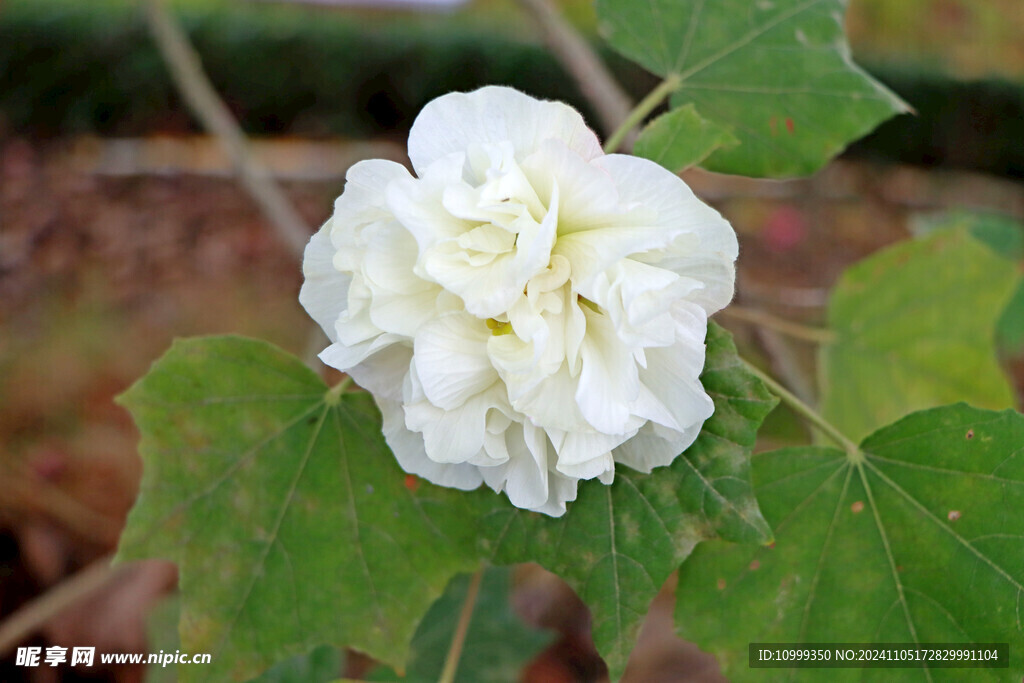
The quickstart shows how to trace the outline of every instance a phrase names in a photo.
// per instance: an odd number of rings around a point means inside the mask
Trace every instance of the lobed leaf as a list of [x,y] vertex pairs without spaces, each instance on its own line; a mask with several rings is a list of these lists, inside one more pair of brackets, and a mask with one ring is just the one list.
[[[960,210],[929,216],[918,216],[911,228],[919,235],[929,235],[941,230],[965,229],[976,239],[990,247],[995,253],[1017,264],[1019,268],[1024,267],[1024,225],[1010,217],[998,214]],[[1021,280],[1017,288],[996,324],[996,342],[1000,353],[1012,356],[1024,356],[1024,279]]]
[[180,567],[182,648],[195,652],[211,652],[213,665],[180,669],[183,680],[246,679],[281,660],[321,645],[350,644],[378,659],[398,665],[404,662],[418,619],[443,590],[452,574],[476,568],[473,528],[452,522],[464,514],[470,500],[437,489],[444,501],[410,492],[379,431],[379,419],[368,395],[346,395],[342,401],[328,398],[322,381],[296,359],[263,342],[228,337],[179,341],[121,400],[131,411],[142,433],[140,451],[146,465],[141,492],[122,538],[118,559],[160,556],[176,561]]
[[836,342],[822,346],[819,352],[823,416],[852,438],[859,439],[883,425],[916,410],[961,400],[986,408],[1005,408],[1014,405],[1013,392],[997,361],[993,337],[994,327],[1019,279],[1013,264],[999,257],[962,230],[940,232],[921,240],[904,242],[877,253],[847,270],[833,291],[828,310],[829,325],[837,334]]
[[779,177],[812,173],[852,142],[892,115],[908,111],[910,107],[853,63],[843,27],[846,0],[597,0],[599,27],[614,48],[658,75],[679,78],[680,86],[671,99],[672,108],[693,104],[702,115],[730,131],[742,144],[718,147],[703,164],[708,170],[746,175]]
[[380,417],[367,394],[336,394],[297,359],[265,343],[233,336],[178,341],[122,398],[142,432],[140,450],[145,466],[141,492],[122,539],[119,559],[163,556],[179,563],[182,598],[180,630],[183,650],[212,653],[213,665],[181,668],[182,680],[243,680],[277,662],[324,645],[354,647],[399,670],[405,664],[417,624],[454,574],[475,570],[483,563],[507,564],[536,561],[565,577],[594,611],[594,639],[615,677],[621,674],[651,599],[700,539],[767,540],[770,532],[756,505],[749,480],[749,456],[759,424],[775,404],[765,387],[741,366],[728,334],[711,325],[704,382],[717,407],[695,444],[672,465],[645,476],[621,467],[612,486],[586,481],[566,516],[556,519],[514,508],[504,497],[483,489],[468,493],[435,486],[402,473],[380,435]]
[[886,669],[885,681],[1019,680],[1024,672],[1024,629],[1020,618],[1024,593],[1024,416],[1013,411],[991,412],[960,404],[915,413],[871,435],[862,443],[863,461],[829,447],[788,448],[754,458],[754,481],[765,512],[777,535],[773,547],[728,546],[717,541],[702,545],[680,569],[676,620],[682,633],[717,655],[727,676],[737,681],[792,679],[814,681],[877,680],[879,672],[866,669],[750,669],[747,665],[748,642],[865,642],[924,643],[1010,642],[1011,669]]

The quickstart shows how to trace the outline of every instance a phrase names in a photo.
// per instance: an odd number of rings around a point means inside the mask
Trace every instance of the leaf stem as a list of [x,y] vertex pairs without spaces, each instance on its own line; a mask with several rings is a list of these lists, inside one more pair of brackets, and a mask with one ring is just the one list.
[[451,645],[446,658],[443,669],[439,678],[439,683],[453,683],[458,666],[465,639],[475,606],[483,574],[482,569],[474,573],[470,581]]
[[766,384],[783,402],[831,439],[845,451],[850,461],[855,464],[863,462],[864,458],[863,454],[858,446],[810,406],[795,395],[770,376],[741,357],[741,361],[748,370]]
[[616,151],[630,131],[638,125],[667,97],[681,86],[682,82],[678,75],[670,75],[633,108],[626,118],[604,144],[604,152],[609,153]]
[[329,389],[325,397],[325,401],[332,406],[337,405],[341,398],[341,397],[353,383],[353,379],[349,376],[346,375],[343,379]]
[[719,312],[723,317],[730,318],[771,329],[796,339],[818,344],[828,344],[834,342],[836,337],[834,331],[804,325],[787,320],[762,310],[748,308],[736,304],[733,304]]

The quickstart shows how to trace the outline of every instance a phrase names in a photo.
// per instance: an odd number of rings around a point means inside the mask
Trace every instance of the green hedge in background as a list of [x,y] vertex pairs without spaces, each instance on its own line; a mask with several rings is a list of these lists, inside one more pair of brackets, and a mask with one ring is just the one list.
[[[392,134],[402,139],[419,109],[430,99],[451,90],[469,90],[486,83],[500,83],[531,91],[534,95],[570,101],[593,120],[592,113],[573,82],[544,48],[449,16],[371,15],[236,4],[192,3],[179,14],[217,87],[249,133],[362,137]],[[109,1],[82,3],[13,0],[0,5],[0,134],[46,136],[90,132],[106,136],[191,131],[194,125],[173,89],[134,6]],[[955,166],[1024,178],[1024,86],[1003,81],[957,82],[933,70],[900,64],[874,64],[868,68],[914,107],[919,115],[898,117],[852,148],[853,154],[908,163]],[[637,98],[651,89],[654,78],[608,53],[608,62]]]

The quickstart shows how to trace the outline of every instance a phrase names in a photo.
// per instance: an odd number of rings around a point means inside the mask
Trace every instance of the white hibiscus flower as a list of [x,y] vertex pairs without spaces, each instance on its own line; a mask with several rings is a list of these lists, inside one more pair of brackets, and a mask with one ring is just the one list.
[[537,100],[507,87],[486,87],[468,94],[448,94],[429,103],[415,121],[408,142],[414,174],[390,161],[372,160],[353,165],[332,216],[306,247],[301,302],[333,342],[320,356],[325,363],[348,373],[374,396],[383,416],[384,435],[403,469],[440,485],[469,490],[485,483],[519,507],[559,516],[576,496],[578,480],[596,478],[611,484],[617,463],[645,472],[672,462],[695,438],[714,407],[700,382],[708,317],[732,299],[737,240],[728,222],[698,199],[679,177],[650,161],[625,155],[606,155],[578,112],[564,104]]

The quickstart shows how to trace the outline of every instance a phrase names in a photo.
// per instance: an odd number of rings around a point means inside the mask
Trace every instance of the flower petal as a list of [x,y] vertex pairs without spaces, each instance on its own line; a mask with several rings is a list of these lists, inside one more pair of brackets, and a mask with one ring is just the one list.
[[610,452],[580,463],[558,463],[558,471],[564,475],[580,479],[587,479],[600,478],[603,483],[609,484],[614,474],[614,459]]
[[648,367],[639,372],[640,380],[664,406],[672,416],[679,427],[685,429],[695,424],[700,424],[714,412],[714,403],[704,390],[698,376],[704,360],[704,345],[697,349],[678,344],[672,347],[647,349],[646,353]]
[[422,436],[405,428],[403,406],[398,402],[375,397],[376,402],[382,414],[383,420],[382,429],[385,439],[403,470],[409,473],[420,476],[437,485],[465,490],[471,490],[477,488],[483,480],[477,467],[467,464],[440,464],[427,457]]
[[332,344],[319,354],[319,358],[327,365],[344,372],[348,372],[355,366],[374,354],[392,344],[404,341],[399,335],[389,334],[381,334],[371,339],[351,346],[339,342]]
[[414,352],[416,372],[426,397],[433,405],[445,410],[457,408],[470,398],[483,391],[500,379],[487,354],[487,342],[492,336],[482,321],[464,313],[449,313],[434,319],[422,326],[414,341]]
[[569,147],[588,160],[602,154],[600,142],[577,111],[562,103],[537,100],[509,87],[490,86],[468,93],[451,93],[435,99],[426,105],[415,120],[409,135],[409,156],[418,175],[437,159],[453,152],[464,152],[472,144],[511,142],[519,160],[536,150],[544,140],[552,138],[564,141]]
[[629,405],[639,394],[639,381],[636,366],[628,349],[621,344],[609,319],[605,316],[588,310],[584,311],[588,326],[580,349],[581,359],[581,370],[575,396],[576,402],[587,421],[597,430],[606,434],[620,434],[626,431],[631,414]]
[[643,473],[649,473],[655,468],[669,465],[692,444],[698,435],[703,422],[699,422],[681,431],[668,430],[653,423],[649,423],[643,426],[634,437],[619,446],[613,453],[614,461]]
[[506,480],[504,489],[513,505],[526,509],[533,509],[546,503],[549,497],[548,480],[548,444],[543,431],[527,423],[509,430],[507,441],[510,459],[506,467]]
[[438,463],[464,463],[479,456],[484,447],[488,411],[501,400],[491,392],[474,396],[456,408],[444,410],[426,400],[405,403],[405,424],[408,429],[422,434],[427,457]]
[[348,373],[357,384],[375,396],[401,402],[403,381],[409,370],[412,353],[412,347],[406,342],[393,344],[378,351],[350,369]]
[[349,287],[352,279],[351,274],[339,272],[333,265],[334,250],[330,236],[332,220],[328,221],[310,240],[305,249],[303,261],[304,281],[299,294],[300,303],[314,320],[319,324],[332,342],[338,341],[335,325],[341,313],[346,307]]
[[386,160],[373,159],[358,162],[349,168],[346,174],[346,182],[343,194],[335,200],[333,226],[336,234],[352,231],[354,226],[359,226],[382,220],[389,220],[394,217],[388,208],[386,198],[387,188],[392,182],[412,178],[407,169],[398,163]]
[[552,207],[554,197],[558,194],[558,234],[562,235],[581,230],[598,228],[621,223],[625,216],[635,215],[635,206],[623,206],[613,177],[601,167],[591,163],[560,140],[552,139],[543,142],[539,149],[524,160],[522,167],[539,199],[547,206]]
[[735,274],[733,265],[738,253],[738,242],[734,230],[721,215],[696,197],[688,186],[677,176],[648,160],[624,155],[608,155],[592,162],[604,169],[614,177],[623,202],[635,202],[658,213],[657,224],[685,234],[691,238],[676,237],[666,254],[653,253],[640,255],[637,260],[655,264],[701,281],[705,284],[703,291],[692,296],[692,300],[697,301],[710,313],[720,310],[732,299]]
[[604,461],[607,454],[634,435],[636,429],[629,433],[610,435],[593,432],[583,432],[579,431],[567,432],[558,450],[558,463],[557,467],[561,472],[566,473],[569,466],[576,467],[592,461]]

